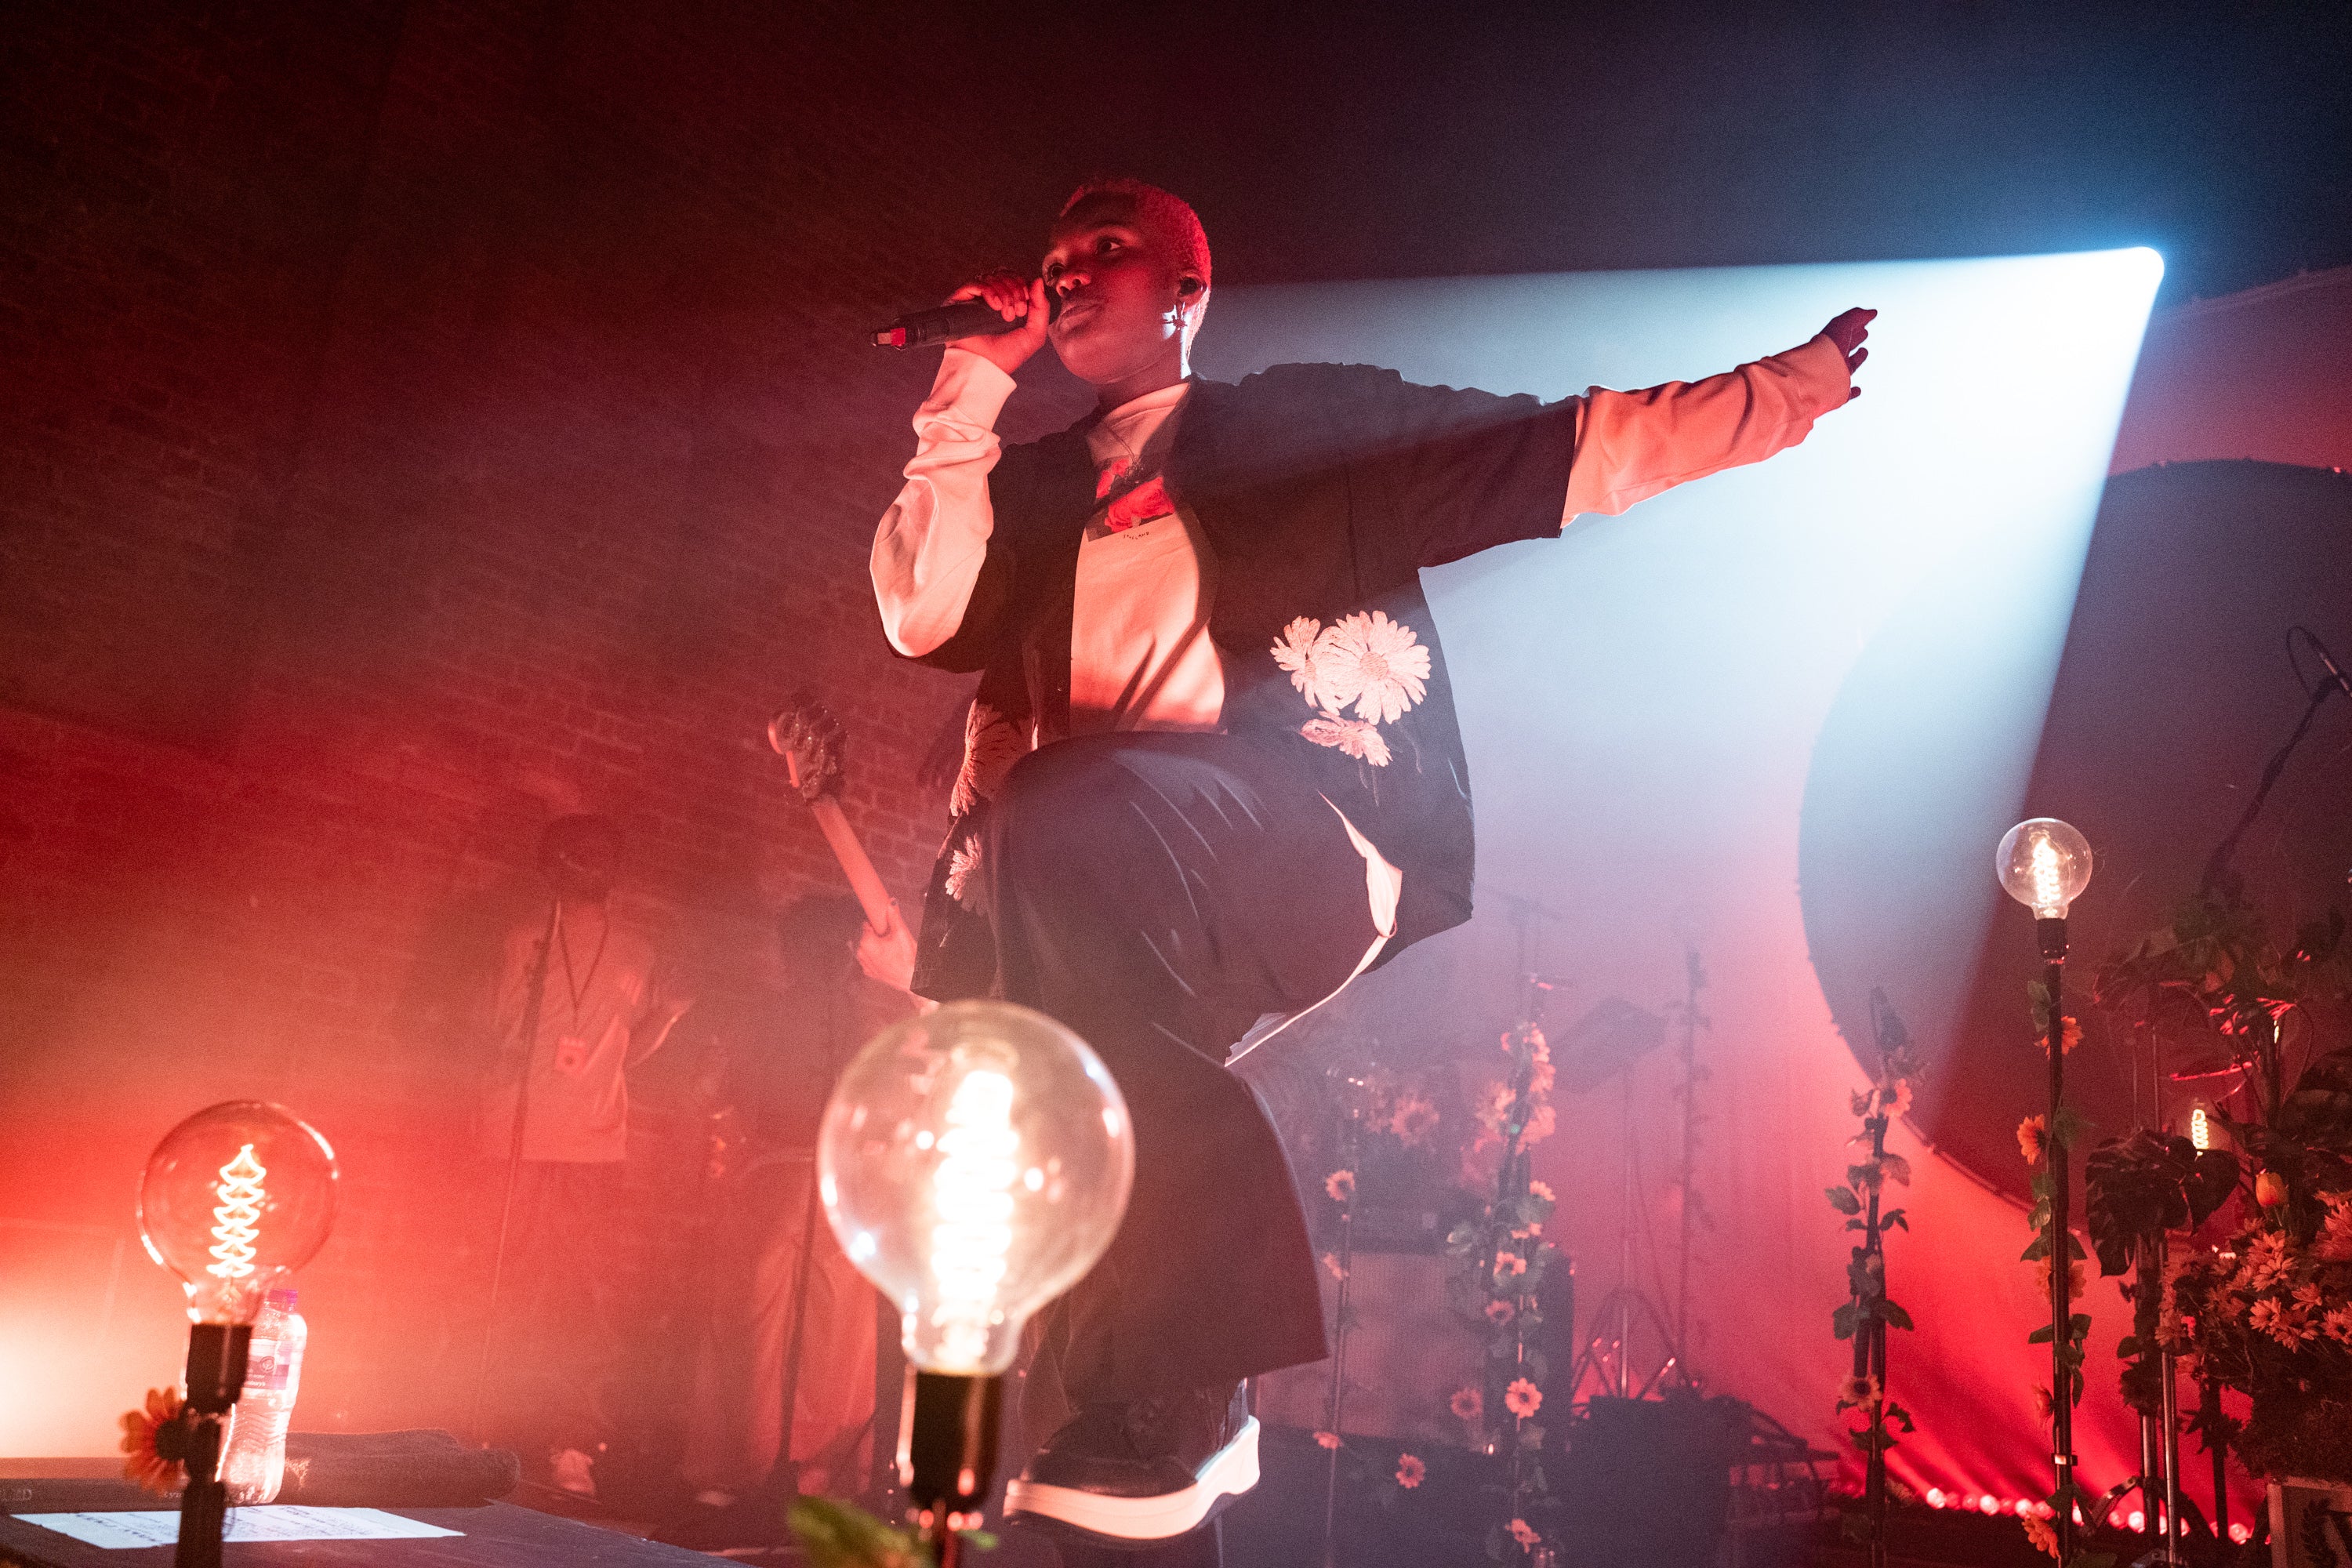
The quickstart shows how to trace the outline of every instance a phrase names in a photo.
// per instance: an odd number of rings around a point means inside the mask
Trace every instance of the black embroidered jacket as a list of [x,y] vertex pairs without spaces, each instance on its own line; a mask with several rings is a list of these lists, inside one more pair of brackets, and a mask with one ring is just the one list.
[[[1186,401],[1164,474],[1170,492],[1199,522],[1216,569],[1209,630],[1225,670],[1224,731],[1298,752],[1322,791],[1404,876],[1397,931],[1381,957],[1469,918],[1474,850],[1470,785],[1442,651],[1418,573],[1507,541],[1557,535],[1562,525],[1578,405],[1409,384],[1393,372],[1362,366],[1284,365],[1229,384],[1197,381]],[[986,994],[993,984],[993,944],[967,889],[988,795],[1018,757],[1068,732],[1075,577],[1085,525],[1097,508],[1095,470],[1082,426],[1003,452],[989,480],[995,526],[958,632],[922,661],[955,671],[981,670],[950,835],[927,890],[914,990],[941,999]]]

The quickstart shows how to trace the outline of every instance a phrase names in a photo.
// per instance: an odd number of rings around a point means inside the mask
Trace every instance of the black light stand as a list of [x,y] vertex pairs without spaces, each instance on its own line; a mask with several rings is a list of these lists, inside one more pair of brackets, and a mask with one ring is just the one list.
[[220,1475],[226,1424],[244,1387],[252,1325],[202,1322],[192,1326],[187,1367],[185,1487],[173,1559],[174,1568],[220,1568],[227,1489]]
[[900,1482],[908,1496],[909,1519],[930,1549],[934,1568],[961,1568],[965,1531],[979,1527],[996,1463],[1003,1394],[1002,1378],[929,1373],[912,1370],[906,1389],[898,1459]]
[[[2179,1496],[2179,1415],[2178,1407],[2178,1366],[2176,1354],[2159,1339],[2158,1348],[2160,1406],[2158,1415],[2141,1415],[2141,1468],[2138,1481],[2145,1516],[2153,1523],[2160,1521],[2160,1544],[2136,1561],[2132,1568],[2180,1568],[2187,1561],[2180,1548],[2186,1533]],[[2165,1130],[2161,1052],[2151,1016],[2156,1000],[2152,985],[2141,1017],[2136,1021],[2134,1034],[2147,1060],[2150,1089],[2149,1122]],[[2140,1239],[2135,1291],[2154,1290],[2160,1310],[2168,1263],[2168,1237],[2160,1226]]]
[[2059,1500],[2053,1522],[2060,1565],[2072,1563],[2074,1537],[2074,1456],[2072,1446],[2074,1371],[2068,1358],[2072,1344],[2070,1289],[2074,1244],[2071,1230],[2069,1152],[2062,1141],[2064,1076],[2064,1013],[2063,985],[2068,942],[2064,917],[2037,917],[2036,936],[2044,964],[2049,1106],[2045,1136],[2049,1151],[2053,1384],[2053,1461]]
[[[1633,1140],[1635,1128],[1631,1061],[1621,1068],[1621,1197],[1618,1284],[1594,1309],[1595,1332],[1580,1352],[1570,1372],[1569,1388],[1580,1393],[1590,1376],[1600,1394],[1624,1399],[1643,1399],[1679,1365],[1673,1330],[1661,1308],[1634,1283],[1635,1233],[1641,1223]],[[1637,1383],[1633,1367],[1633,1334],[1641,1323],[1646,1323],[1666,1352],[1655,1371]],[[1597,1325],[1613,1322],[1613,1364],[1610,1343]]]
[[2216,1542],[2226,1542],[2230,1540],[2229,1498],[2227,1470],[2227,1445],[2219,1439],[2222,1417],[2220,1381],[2210,1377],[2202,1383],[2200,1392],[2200,1426],[2210,1456],[2214,1502],[2212,1527]]
[[1695,944],[1685,947],[1685,995],[1682,1008],[1683,1033],[1680,1049],[1682,1081],[1679,1090],[1684,1111],[1679,1175],[1681,1195],[1677,1250],[1677,1279],[1672,1363],[1684,1385],[1693,1385],[1688,1352],[1688,1340],[1692,1232],[1698,1207],[1695,1194],[1696,1158],[1698,1128],[1697,1090],[1703,1076],[1697,1058],[1697,1037],[1701,1028],[1712,1026],[1699,1012],[1699,997],[1707,982],[1699,952]]

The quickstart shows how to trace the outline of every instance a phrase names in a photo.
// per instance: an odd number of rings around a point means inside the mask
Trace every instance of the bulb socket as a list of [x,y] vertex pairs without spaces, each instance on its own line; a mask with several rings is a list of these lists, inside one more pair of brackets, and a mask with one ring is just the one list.
[[2067,921],[2063,916],[2036,918],[2035,928],[2040,952],[2045,961],[2054,963],[2064,963],[2068,951]]
[[925,1525],[959,1519],[953,1529],[977,1526],[996,1464],[1003,1397],[1002,1378],[912,1371],[906,1391],[898,1457],[899,1474],[913,1512]]
[[192,1325],[185,1377],[189,1407],[203,1414],[224,1414],[233,1408],[242,1392],[246,1379],[252,1325],[203,1322]]
[[245,1385],[252,1325],[202,1322],[192,1325],[186,1370],[187,1405],[192,1419],[184,1463],[188,1479],[182,1499],[180,1525],[173,1558],[174,1568],[220,1568],[227,1492],[219,1476],[226,1413],[233,1409]]

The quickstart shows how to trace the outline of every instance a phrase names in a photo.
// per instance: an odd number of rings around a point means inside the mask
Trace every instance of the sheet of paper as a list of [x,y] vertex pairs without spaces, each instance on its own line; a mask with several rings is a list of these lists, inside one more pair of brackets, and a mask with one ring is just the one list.
[[[287,1505],[230,1509],[224,1537],[226,1542],[399,1539],[457,1536],[463,1532],[427,1524],[379,1510],[364,1508],[317,1508]],[[15,1514],[16,1519],[103,1549],[125,1549],[175,1544],[180,1517],[176,1511]]]

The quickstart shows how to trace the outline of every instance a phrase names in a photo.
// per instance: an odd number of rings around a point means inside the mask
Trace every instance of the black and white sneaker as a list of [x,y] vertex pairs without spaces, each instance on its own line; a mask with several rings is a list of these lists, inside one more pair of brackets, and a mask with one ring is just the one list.
[[1259,1425],[1248,1412],[1244,1384],[1159,1396],[1127,1405],[1089,1406],[1055,1433],[1006,1489],[1005,1515],[1051,1521],[1103,1546],[1137,1548],[1162,1542],[1198,1528],[1257,1484]]

